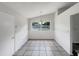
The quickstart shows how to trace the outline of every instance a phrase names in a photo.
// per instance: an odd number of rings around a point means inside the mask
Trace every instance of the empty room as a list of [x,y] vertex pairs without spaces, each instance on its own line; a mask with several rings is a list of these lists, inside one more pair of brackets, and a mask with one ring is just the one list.
[[0,56],[79,56],[79,2],[0,2]]

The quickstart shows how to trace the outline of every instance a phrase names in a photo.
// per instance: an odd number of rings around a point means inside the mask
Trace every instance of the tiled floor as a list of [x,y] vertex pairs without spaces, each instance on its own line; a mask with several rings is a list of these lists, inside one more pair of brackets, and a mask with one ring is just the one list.
[[28,42],[24,44],[24,46],[15,53],[14,56],[69,56],[69,55],[58,43],[57,44],[55,40],[29,40]]

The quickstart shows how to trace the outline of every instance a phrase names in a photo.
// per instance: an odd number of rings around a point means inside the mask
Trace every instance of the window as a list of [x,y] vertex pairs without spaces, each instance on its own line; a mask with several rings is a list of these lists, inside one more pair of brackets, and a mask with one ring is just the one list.
[[35,30],[49,30],[50,28],[50,21],[38,21],[36,22],[32,22],[32,28]]

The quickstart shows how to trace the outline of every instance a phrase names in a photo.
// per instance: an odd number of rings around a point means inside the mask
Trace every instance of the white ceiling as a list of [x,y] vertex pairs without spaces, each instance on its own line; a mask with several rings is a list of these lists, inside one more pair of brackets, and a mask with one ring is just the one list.
[[20,13],[26,17],[28,17],[29,18],[38,16],[46,14],[55,12],[57,9],[63,7],[63,6],[72,4],[72,2],[5,2],[3,3],[16,11]]

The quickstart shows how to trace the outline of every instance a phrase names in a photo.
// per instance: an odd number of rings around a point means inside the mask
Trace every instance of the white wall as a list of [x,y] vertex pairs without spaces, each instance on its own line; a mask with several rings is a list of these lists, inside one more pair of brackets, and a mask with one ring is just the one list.
[[[29,19],[29,39],[54,39],[54,13],[52,13],[50,14],[44,15],[33,18]],[[49,20],[50,22],[50,30],[46,31],[36,31],[32,29],[32,22],[36,21],[40,21],[38,20]]]
[[[71,43],[72,39],[71,40],[72,35],[70,38],[70,16],[74,14],[79,13],[79,3],[75,4],[75,5],[68,9],[64,12],[59,15],[56,15],[55,24],[55,38],[58,43],[70,54],[71,54],[72,50],[71,52],[72,48],[72,41]],[[72,30],[72,29],[71,28],[71,30]]]
[[10,55],[14,53],[14,40],[13,38],[14,34],[13,36],[14,32],[14,17],[10,15],[3,12],[0,12],[0,55]]
[[28,22],[27,21],[23,22],[27,24],[25,24],[21,27],[22,28],[18,30],[18,28],[16,33],[15,36],[15,51],[17,51],[26,41],[27,43],[28,37]]
[[[5,5],[1,3],[0,4],[0,13],[3,13],[1,14],[0,14],[1,18],[0,16],[0,29],[1,27],[3,31],[0,30],[0,48],[3,50],[0,50],[0,55],[13,55],[15,51],[17,51],[28,39],[28,20],[23,16],[14,10]],[[11,29],[9,28],[11,27],[14,26],[14,30],[13,28],[12,31],[13,32],[15,33],[12,33],[10,35],[7,33],[10,33],[10,30],[6,31],[7,29]],[[11,21],[7,21],[7,23],[6,22],[6,20],[10,19],[9,20],[11,19],[15,22],[13,23],[15,24],[11,25],[12,22]],[[7,26],[2,26],[5,25],[5,23],[8,24],[10,25]],[[6,37],[5,35],[1,36],[4,31],[4,35],[6,32]],[[1,21],[4,20],[3,22]],[[5,15],[7,16],[4,16]],[[1,24],[2,24],[2,25],[1,26]],[[3,38],[3,39],[2,40],[2,38]],[[1,42],[2,42],[2,43],[1,44]]]

